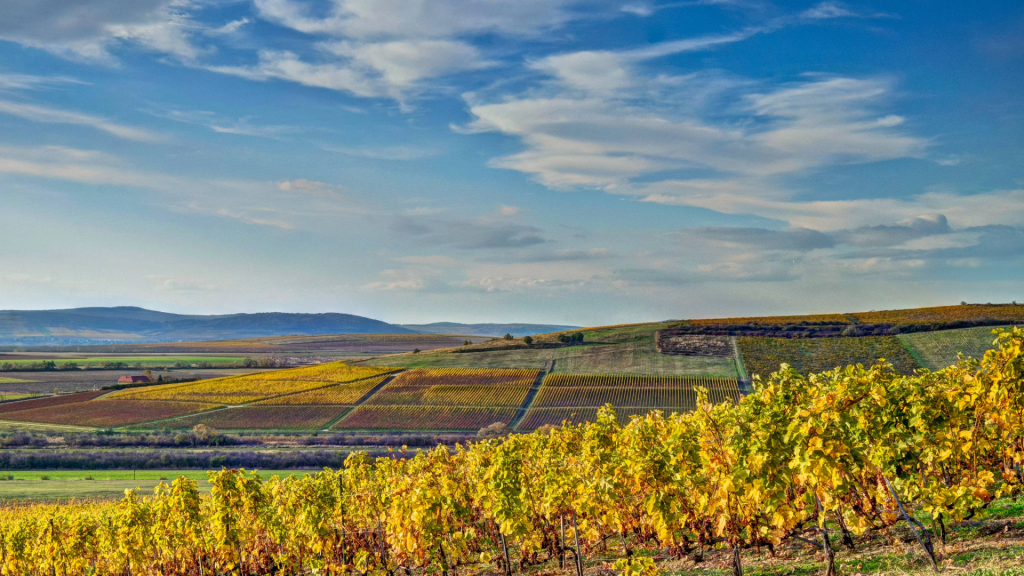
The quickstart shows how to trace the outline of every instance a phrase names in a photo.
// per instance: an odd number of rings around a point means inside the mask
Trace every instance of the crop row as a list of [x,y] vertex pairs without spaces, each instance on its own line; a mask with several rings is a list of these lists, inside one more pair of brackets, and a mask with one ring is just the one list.
[[115,400],[99,399],[88,401],[47,406],[9,413],[4,415],[6,419],[25,422],[100,427],[111,427],[180,416],[215,408],[216,405],[196,403],[164,401],[126,400]]
[[907,324],[935,324],[959,322],[971,323],[976,322],[1003,322],[1007,323],[1024,322],[1024,305],[963,305],[897,310],[856,313],[849,315],[864,323]]
[[391,374],[384,374],[348,383],[332,385],[294,394],[281,396],[258,402],[257,405],[350,405],[356,402],[372,389],[391,376]]
[[389,384],[367,401],[367,405],[424,406],[438,405],[447,406],[520,406],[525,399],[530,387],[525,385],[494,386],[490,385],[454,385],[406,386],[396,381]]
[[852,321],[844,314],[819,314],[815,315],[781,316],[747,317],[721,318],[696,319],[688,320],[687,323],[693,325],[753,324],[777,325],[798,324],[848,324]]
[[422,429],[445,430],[477,430],[496,422],[511,423],[518,409],[511,407],[423,406],[375,406],[363,405],[358,407],[339,422],[334,428],[343,429]]
[[4,414],[3,418],[8,418],[7,413],[27,410],[37,408],[67,404],[78,403],[93,399],[106,393],[105,391],[91,391],[80,393],[46,397],[29,400],[25,400],[0,404],[0,414]]
[[404,387],[445,385],[446,386],[464,385],[481,386],[524,386],[528,387],[534,383],[539,371],[524,369],[477,369],[455,368],[444,368],[440,369],[415,369],[404,372],[391,384]]
[[187,429],[200,424],[222,429],[321,429],[352,407],[335,405],[323,406],[305,406],[246,406],[219,410],[176,420],[165,424],[170,427]]
[[671,376],[628,374],[589,374],[553,373],[544,378],[543,388],[554,387],[621,387],[668,388],[691,389],[700,386],[713,390],[738,390],[738,381],[734,378],[699,376]]
[[[541,389],[533,404],[536,407],[598,407],[608,404],[618,407],[630,408],[635,407],[648,409],[653,408],[666,408],[670,407],[689,410],[696,406],[697,394],[693,389],[674,388],[598,387],[546,387]],[[727,400],[739,401],[740,395],[738,390],[730,391],[718,389],[709,391],[709,399],[715,403]]]
[[867,337],[799,339],[752,337],[739,337],[737,341],[747,372],[752,375],[757,374],[763,378],[778,370],[781,363],[787,363],[798,372],[805,374],[830,370],[838,366],[858,364],[869,365],[881,358],[888,359],[900,373],[909,374],[921,366],[896,337],[890,336]]
[[129,389],[115,393],[111,397],[120,398],[190,401],[196,401],[229,404],[241,404],[287,394],[293,394],[334,384],[360,380],[398,370],[394,368],[351,366],[339,362],[315,366],[206,380],[200,382]]

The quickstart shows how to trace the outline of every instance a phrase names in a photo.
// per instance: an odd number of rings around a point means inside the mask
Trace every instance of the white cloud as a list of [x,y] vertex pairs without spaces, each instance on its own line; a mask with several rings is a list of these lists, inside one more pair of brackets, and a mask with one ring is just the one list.
[[234,34],[244,26],[245,26],[253,22],[248,18],[243,18],[231,21],[218,28],[209,29],[205,31],[206,34],[215,36],[220,35],[230,35]]
[[351,156],[381,160],[404,161],[413,161],[433,157],[441,154],[441,150],[434,148],[411,146],[358,147],[321,146],[325,150]]
[[0,90],[35,90],[53,86],[72,84],[84,84],[86,83],[71,77],[59,76],[44,76],[21,74],[14,74],[0,73]]
[[362,287],[366,290],[375,291],[416,291],[422,289],[425,284],[425,280],[422,274],[406,269],[388,269],[380,271],[380,275],[384,280],[368,283]]
[[324,16],[313,16],[309,4],[292,0],[254,0],[260,17],[308,34],[320,34],[365,39],[392,38],[439,38],[490,32],[517,35],[533,35],[562,24],[574,16],[567,9],[580,0],[520,0],[516,2],[501,0],[331,0]]
[[801,18],[812,20],[821,20],[856,16],[858,15],[840,2],[830,1],[826,1],[818,4],[808,9],[800,14]]
[[339,195],[343,191],[343,187],[331,184],[321,182],[302,179],[295,179],[297,180],[284,181],[278,184],[278,189],[284,191],[290,191],[335,196]]
[[146,130],[114,123],[104,118],[77,112],[35,105],[0,100],[0,113],[10,114],[30,121],[43,123],[66,124],[88,126],[108,133],[121,138],[145,142],[153,142],[163,139],[159,136]]
[[519,208],[514,206],[502,205],[499,209],[499,215],[510,217],[519,214],[520,210]]
[[194,60],[202,51],[191,43],[191,34],[199,27],[188,18],[187,11],[191,4],[190,0],[135,0],[128,2],[117,0],[79,0],[72,2],[61,0],[6,0],[0,3],[0,38],[74,58],[112,62],[113,58],[107,50],[118,41],[136,42],[151,49],[173,55],[183,60]]

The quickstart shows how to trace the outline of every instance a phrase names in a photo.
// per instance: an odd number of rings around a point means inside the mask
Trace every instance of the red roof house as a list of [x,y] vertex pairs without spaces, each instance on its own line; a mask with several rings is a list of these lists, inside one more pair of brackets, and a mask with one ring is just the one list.
[[129,383],[127,384],[136,383],[148,383],[153,381],[149,377],[142,375],[144,376],[123,376],[119,378],[118,383],[120,384]]

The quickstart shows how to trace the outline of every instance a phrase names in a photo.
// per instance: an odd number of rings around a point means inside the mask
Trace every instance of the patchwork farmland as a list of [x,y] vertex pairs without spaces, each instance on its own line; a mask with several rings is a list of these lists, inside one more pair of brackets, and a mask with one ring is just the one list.
[[784,363],[805,374],[854,363],[870,364],[883,357],[899,373],[910,374],[923,368],[935,370],[956,362],[959,352],[976,358],[992,347],[992,330],[1024,318],[1024,305],[972,305],[882,312],[694,320],[580,329],[582,340],[567,333],[542,334],[531,339],[500,339],[418,353],[391,354],[350,361],[160,385],[19,399],[0,403],[0,422],[30,425],[143,430],[188,430],[200,423],[218,430],[268,432],[382,433],[414,431],[472,433],[497,422],[523,432],[547,425],[592,420],[600,407],[610,403],[622,419],[656,409],[667,413],[692,411],[696,405],[699,387],[707,390],[710,402],[735,402],[751,390],[753,376],[766,377]]

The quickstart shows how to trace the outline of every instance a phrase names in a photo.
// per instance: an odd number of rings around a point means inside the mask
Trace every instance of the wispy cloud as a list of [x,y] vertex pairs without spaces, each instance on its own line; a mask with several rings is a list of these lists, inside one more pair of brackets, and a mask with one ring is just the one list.
[[105,118],[78,112],[29,104],[0,100],[0,113],[16,116],[29,121],[43,123],[79,125],[91,127],[121,138],[144,142],[152,142],[161,141],[163,137],[144,129],[118,124]]
[[321,147],[327,151],[343,154],[349,156],[380,160],[407,161],[419,160],[434,157],[439,155],[443,152],[437,147],[404,146],[406,145],[375,147],[342,147],[325,145]]

